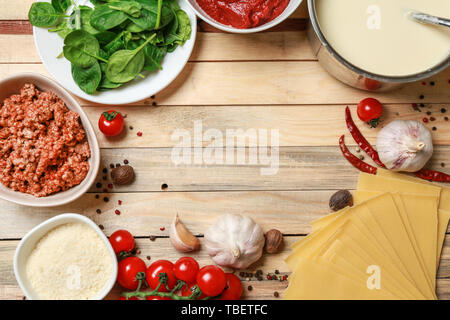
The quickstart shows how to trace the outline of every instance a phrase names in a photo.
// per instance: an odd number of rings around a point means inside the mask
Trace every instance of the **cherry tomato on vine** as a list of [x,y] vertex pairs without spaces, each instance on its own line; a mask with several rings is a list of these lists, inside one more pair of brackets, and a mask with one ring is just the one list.
[[381,103],[376,99],[372,98],[366,98],[359,102],[358,106],[357,107],[357,113],[359,117],[362,121],[370,123],[372,127],[376,127],[378,125],[378,121],[381,116],[382,116],[383,112],[383,107]]
[[117,230],[110,236],[109,240],[116,254],[123,252],[130,252],[134,249],[135,245],[135,241],[131,233],[125,230]]
[[227,284],[225,289],[222,293],[219,298],[219,300],[239,300],[242,294],[243,290],[241,280],[235,275],[230,273],[226,273],[225,275],[227,280]]
[[180,280],[184,281],[189,284],[195,282],[197,273],[199,270],[199,265],[197,261],[191,257],[181,257],[174,265],[173,271],[176,278]]
[[104,112],[102,113],[100,117],[98,125],[100,130],[104,135],[109,136],[115,136],[119,135],[122,131],[124,126],[124,119],[122,115],[118,112],[113,110],[108,110],[110,111]]
[[127,299],[126,297],[122,296],[120,296],[118,300],[141,300],[136,297],[131,297]]
[[197,274],[196,280],[199,287],[204,294],[210,297],[215,297],[222,293],[226,286],[227,280],[225,274],[223,270],[216,266],[211,265],[201,268]]
[[136,290],[138,286],[139,282],[136,278],[137,274],[146,272],[146,267],[145,263],[142,259],[135,257],[127,257],[119,262],[118,267],[118,275],[117,280],[122,287],[126,289],[132,290]]
[[154,296],[148,296],[147,295],[146,300],[173,300],[169,297],[166,297]]
[[[190,296],[191,296],[194,291],[198,286],[197,284],[193,284],[189,286],[184,286],[181,291],[181,295],[185,297]],[[196,298],[197,300],[201,300],[207,297],[206,295],[202,293],[199,297]]]
[[[158,260],[150,265],[146,272],[146,280],[151,289],[156,289],[160,281],[160,274],[165,273],[167,276],[167,287],[172,290],[177,284],[177,280],[173,272],[174,267],[173,263],[167,260]],[[166,292],[168,291],[165,285],[163,283],[158,290],[160,292]]]

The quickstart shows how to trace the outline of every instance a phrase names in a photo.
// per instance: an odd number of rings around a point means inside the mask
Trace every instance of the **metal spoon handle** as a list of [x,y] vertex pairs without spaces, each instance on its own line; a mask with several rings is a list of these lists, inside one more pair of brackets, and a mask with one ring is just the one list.
[[421,22],[435,25],[439,25],[443,26],[450,27],[450,19],[443,18],[430,15],[423,13],[413,13],[412,17],[417,20]]

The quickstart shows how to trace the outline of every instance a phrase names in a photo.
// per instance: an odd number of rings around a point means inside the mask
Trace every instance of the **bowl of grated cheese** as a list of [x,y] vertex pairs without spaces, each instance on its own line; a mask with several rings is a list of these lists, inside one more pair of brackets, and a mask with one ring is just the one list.
[[118,265],[116,256],[107,238],[96,224],[87,217],[77,214],[68,213],[59,215],[44,222],[32,229],[21,241],[16,250],[14,260],[14,272],[18,283],[27,299],[32,300],[101,300],[108,294],[114,285],[117,277]]

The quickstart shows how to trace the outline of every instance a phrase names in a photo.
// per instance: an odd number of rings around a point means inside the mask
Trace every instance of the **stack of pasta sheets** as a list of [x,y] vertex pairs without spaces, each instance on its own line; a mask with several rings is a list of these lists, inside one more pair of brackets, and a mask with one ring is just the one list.
[[285,294],[284,299],[374,299],[378,300],[417,299],[438,299],[435,292],[436,282],[436,274],[450,214],[450,190],[412,177],[379,169],[377,175],[360,174],[357,190],[354,194],[355,205],[317,220],[312,223],[313,232],[293,246],[293,252],[286,261],[293,272],[289,278],[289,286]]

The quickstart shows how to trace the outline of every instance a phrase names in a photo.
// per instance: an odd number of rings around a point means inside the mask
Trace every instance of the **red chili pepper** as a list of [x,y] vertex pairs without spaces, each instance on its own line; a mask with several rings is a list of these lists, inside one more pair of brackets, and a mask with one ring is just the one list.
[[450,175],[447,174],[442,172],[426,169],[421,169],[421,170],[413,174],[422,179],[437,182],[450,183]]
[[376,174],[377,172],[377,168],[368,164],[361,160],[350,152],[344,142],[345,135],[342,135],[339,140],[339,145],[342,152],[344,156],[354,167],[363,172],[365,172],[371,174]]
[[378,152],[374,149],[362,134],[353,121],[349,107],[347,106],[345,113],[346,113],[346,122],[348,129],[355,141],[364,152],[369,156],[370,156],[375,163],[384,168],[385,166],[381,161],[379,158]]

